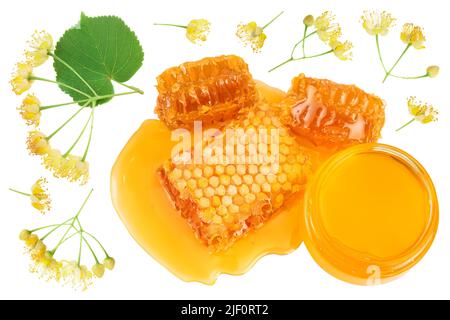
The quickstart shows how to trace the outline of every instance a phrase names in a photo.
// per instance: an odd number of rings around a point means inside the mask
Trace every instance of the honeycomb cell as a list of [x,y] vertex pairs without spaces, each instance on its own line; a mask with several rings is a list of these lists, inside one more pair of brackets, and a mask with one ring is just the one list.
[[[235,137],[237,141],[243,141],[247,157],[245,163],[223,165],[223,163],[210,164],[188,163],[180,163],[169,160],[160,168],[159,173],[162,184],[166,189],[177,209],[188,222],[195,232],[198,238],[214,251],[224,250],[249,231],[258,228],[284,205],[285,201],[292,195],[297,192],[303,191],[307,180],[312,171],[312,157],[307,149],[302,148],[295,140],[285,139],[290,130],[282,130],[282,124],[277,120],[279,111],[263,103],[258,103],[246,116],[234,120],[227,125],[220,139],[227,141],[230,133],[229,129],[233,129],[235,133],[240,131]],[[259,124],[258,138],[268,135],[266,149],[272,152],[271,156],[256,158],[264,161],[255,164],[250,156],[252,145],[251,139],[237,139],[243,135],[248,135],[250,127],[244,125],[249,118],[272,119],[264,124]],[[189,176],[196,177],[195,173],[198,169],[205,171],[207,167],[212,176],[207,179],[203,176],[197,177],[195,182],[190,182],[196,189],[189,188],[188,184],[179,182],[183,179],[179,173],[187,170],[194,173]],[[278,149],[288,147],[291,155],[296,156],[300,159],[296,166],[288,165],[286,156],[283,160],[278,159]],[[289,141],[289,146],[285,145],[283,141]],[[204,142],[204,150],[208,146]],[[254,141],[257,146],[260,141]]]

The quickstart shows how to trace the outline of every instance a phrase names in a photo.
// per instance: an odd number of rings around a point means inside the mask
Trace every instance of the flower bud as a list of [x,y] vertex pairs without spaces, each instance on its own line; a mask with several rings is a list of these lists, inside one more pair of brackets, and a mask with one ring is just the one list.
[[103,262],[105,267],[109,270],[113,270],[114,266],[115,266],[115,262],[114,258],[110,257],[106,257],[108,258],[105,258]]
[[105,266],[103,264],[97,263],[92,267],[92,271],[95,276],[99,278],[102,278],[104,274],[105,270]]
[[313,25],[315,20],[313,16],[312,15],[308,15],[304,18],[303,23],[308,27],[314,26]]
[[440,70],[439,66],[433,65],[434,66],[429,66],[427,69],[427,74],[430,78],[434,78],[434,77],[438,76]]
[[22,241],[25,241],[30,237],[31,233],[31,232],[25,229],[21,231],[19,235],[19,239]]

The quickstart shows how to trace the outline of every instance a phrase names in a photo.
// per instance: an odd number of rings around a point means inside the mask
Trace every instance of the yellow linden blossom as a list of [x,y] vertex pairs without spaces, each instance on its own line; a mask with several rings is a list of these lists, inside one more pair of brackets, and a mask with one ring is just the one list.
[[37,155],[43,155],[47,154],[50,149],[50,145],[46,137],[42,132],[36,130],[34,131],[29,132],[27,140],[27,146],[30,152],[30,154]]
[[27,230],[23,230],[18,237],[24,242],[32,263],[30,267],[30,271],[38,274],[42,278],[49,280],[55,279],[53,280],[59,281],[61,274],[61,270],[62,264],[54,259],[51,253],[47,250],[46,246],[40,238],[36,235]]
[[55,149],[50,149],[46,154],[43,160],[44,166],[48,169],[52,171],[55,177],[60,178],[65,178],[72,182],[78,182],[83,185],[83,184],[87,183],[89,176],[89,163],[80,157],[72,155],[68,155],[65,157],[61,154],[59,150]]
[[35,31],[29,43],[31,50],[27,50],[25,53],[27,60],[32,66],[36,67],[42,65],[48,58],[49,54],[53,49],[53,40],[52,36],[48,33],[44,31]]
[[400,37],[403,42],[408,45],[412,45],[415,49],[421,49],[425,48],[424,44],[425,40],[426,40],[421,27],[413,25],[412,23],[407,23],[403,25],[403,28]]
[[384,11],[383,12],[375,11],[365,11],[362,17],[361,16],[363,28],[366,30],[369,35],[378,35],[385,36],[389,32],[389,28],[395,25],[395,19],[388,13]]
[[414,119],[424,124],[432,122],[437,120],[438,111],[431,105],[422,102],[417,100],[416,99],[415,97],[411,97],[409,98],[408,99],[408,107],[410,114],[414,116]]
[[29,78],[32,76],[33,68],[31,64],[27,62],[18,62],[15,69],[13,73],[10,83],[12,87],[13,92],[19,95],[26,91],[30,89],[33,81]]
[[32,206],[38,210],[42,213],[45,213],[49,211],[51,207],[51,199],[48,193],[48,191],[46,187],[47,181],[45,178],[40,178],[32,185],[31,190],[31,194],[30,198],[31,200]]
[[70,284],[75,289],[81,288],[84,292],[92,283],[93,278],[93,274],[87,267],[83,265],[79,265],[76,261],[66,261],[62,261],[63,267],[62,265],[61,275],[63,280],[66,284]]
[[210,32],[211,23],[208,20],[204,19],[197,19],[195,20],[191,20],[187,26],[186,31],[186,36],[192,43],[197,44],[201,42],[205,42]]
[[349,41],[342,42],[337,40],[334,40],[330,42],[330,46],[336,56],[337,57],[341,60],[350,60],[352,59],[352,55],[351,51],[353,47],[352,43]]
[[250,45],[254,52],[259,52],[264,45],[264,43],[267,37],[263,30],[263,28],[258,26],[255,22],[250,22],[246,24],[240,24],[238,25],[236,34],[241,40],[245,45]]
[[341,35],[341,30],[340,26],[336,23],[334,23],[335,16],[330,13],[329,11],[325,11],[322,15],[316,18],[314,22],[314,25],[316,29],[317,34],[322,41],[326,43],[332,41],[336,41]]
[[41,104],[38,98],[33,94],[28,94],[23,101],[21,106],[18,109],[22,117],[26,122],[29,125],[35,126],[35,127],[39,126],[41,115],[41,113],[40,108]]

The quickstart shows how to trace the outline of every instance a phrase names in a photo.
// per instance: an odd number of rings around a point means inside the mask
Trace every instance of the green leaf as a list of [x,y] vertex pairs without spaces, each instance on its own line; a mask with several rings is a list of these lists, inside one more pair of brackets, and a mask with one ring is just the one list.
[[[54,66],[57,76],[57,81],[65,84],[75,89],[60,85],[61,90],[67,93],[76,101],[86,99],[86,95],[92,97],[114,94],[112,80],[123,83],[130,79],[142,65],[144,53],[136,36],[120,18],[113,16],[88,17],[82,13],[80,21],[76,26],[66,31],[57,43],[54,54]],[[111,97],[97,101],[97,105],[110,101]]]

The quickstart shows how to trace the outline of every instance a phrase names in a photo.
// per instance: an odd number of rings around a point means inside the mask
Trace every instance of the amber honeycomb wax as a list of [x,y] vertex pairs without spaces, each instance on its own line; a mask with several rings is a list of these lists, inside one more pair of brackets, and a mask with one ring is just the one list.
[[294,132],[300,136],[308,139],[318,146],[328,146],[334,148],[344,147],[352,144],[377,141],[385,121],[384,108],[384,102],[379,98],[364,91],[353,85],[338,84],[329,80],[309,78],[301,74],[292,80],[292,84],[287,96],[281,104],[285,114],[284,119]]
[[[197,237],[214,250],[225,249],[236,240],[251,230],[259,227],[277,211],[292,194],[303,191],[312,166],[311,156],[308,150],[301,147],[287,129],[281,123],[278,117],[278,111],[263,103],[259,103],[246,115],[230,123],[226,128],[241,129],[246,135],[237,135],[245,149],[245,154],[236,150],[236,156],[234,160],[230,160],[229,155],[225,155],[225,163],[215,164],[189,164],[179,163],[175,164],[170,160],[164,164],[160,171],[162,182],[181,214],[188,222],[196,233]],[[277,140],[268,140],[266,144],[262,144],[258,136],[259,132],[254,129],[264,128],[269,135],[272,129],[277,129]],[[259,148],[266,148],[268,157],[263,159],[249,159],[253,153],[249,152],[249,146],[253,143]],[[277,144],[277,150],[270,155],[273,142]]]
[[202,121],[203,126],[214,124],[220,124],[235,117],[238,113],[246,111],[257,100],[257,95],[254,82],[246,64],[240,57],[231,55],[203,59],[198,61],[184,63],[177,67],[169,68],[157,77],[157,89],[159,94],[155,111],[161,120],[171,129],[182,127],[191,128],[194,121]]

